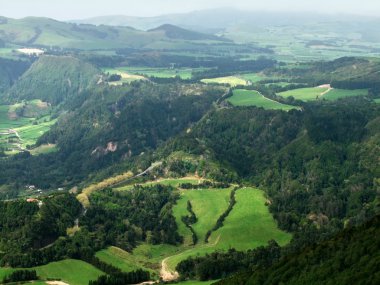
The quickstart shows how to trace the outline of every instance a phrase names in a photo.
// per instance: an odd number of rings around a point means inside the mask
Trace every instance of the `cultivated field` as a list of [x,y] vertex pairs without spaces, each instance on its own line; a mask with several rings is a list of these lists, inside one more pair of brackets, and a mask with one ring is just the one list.
[[228,85],[232,87],[241,86],[245,86],[249,85],[248,81],[239,77],[235,76],[227,76],[225,77],[214,78],[208,79],[202,79],[201,82],[208,84],[224,84]]
[[261,107],[265,109],[272,109],[283,110],[287,111],[292,109],[296,109],[297,107],[280,103],[276,101],[267,98],[262,95],[258,92],[249,90],[238,89],[233,91],[233,96],[227,99],[232,105],[237,106],[252,106]]

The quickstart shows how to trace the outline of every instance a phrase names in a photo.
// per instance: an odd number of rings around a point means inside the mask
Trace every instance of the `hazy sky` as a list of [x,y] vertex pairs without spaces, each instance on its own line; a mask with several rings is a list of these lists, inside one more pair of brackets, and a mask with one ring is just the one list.
[[0,0],[0,15],[16,18],[28,16],[43,16],[58,19],[77,19],[103,15],[153,16],[171,13],[186,12],[196,10],[212,8],[231,7],[253,10],[265,10],[308,11],[338,13],[363,14],[365,15],[380,16],[380,0],[132,0],[40,0]]

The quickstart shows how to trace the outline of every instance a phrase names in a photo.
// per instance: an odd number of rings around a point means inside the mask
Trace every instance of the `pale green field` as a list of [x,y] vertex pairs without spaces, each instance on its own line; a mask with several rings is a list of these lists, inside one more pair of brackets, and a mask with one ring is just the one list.
[[374,102],[380,104],[380,98],[376,99],[374,99]]
[[270,109],[283,110],[287,111],[293,109],[297,109],[297,107],[280,103],[276,101],[267,98],[262,95],[258,92],[249,90],[238,89],[233,91],[233,96],[227,99],[232,105],[237,106],[252,106],[261,107],[265,109]]
[[[95,280],[104,273],[91,265],[85,262],[78,260],[69,259],[61,261],[49,263],[49,264],[37,267],[31,268],[37,271],[37,274],[42,280],[53,279],[61,280],[71,285],[87,285],[90,280]],[[0,268],[0,281],[7,275],[16,270],[17,269]]]
[[310,88],[301,88],[287,91],[276,94],[285,98],[291,97],[291,96],[298,100],[307,101],[311,101],[321,99],[323,93],[327,91],[329,89],[327,88],[322,88],[314,87]]
[[214,78],[206,79],[202,79],[201,82],[208,84],[226,84],[232,86],[230,87],[243,86],[247,86],[248,84],[247,80],[241,78],[236,76],[227,76],[225,77]]
[[336,100],[342,98],[358,96],[364,96],[368,95],[368,89],[360,89],[352,90],[336,89],[332,89],[321,98],[323,98],[327,100]]
[[5,129],[14,128],[18,127],[23,126],[30,123],[31,119],[27,118],[20,118],[15,120],[11,120],[8,115],[8,113],[10,106],[6,105],[0,105],[0,129]]

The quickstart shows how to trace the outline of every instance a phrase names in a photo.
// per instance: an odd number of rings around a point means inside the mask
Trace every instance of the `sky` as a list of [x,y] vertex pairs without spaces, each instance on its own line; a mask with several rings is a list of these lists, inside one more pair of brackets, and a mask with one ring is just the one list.
[[271,11],[301,11],[368,15],[380,17],[380,0],[61,0],[57,1],[51,0],[0,0],[0,15],[13,18],[19,18],[27,16],[41,16],[48,17],[60,20],[81,19],[98,16],[107,15],[150,16],[154,16],[173,13],[182,13],[197,10],[228,7],[248,10]]

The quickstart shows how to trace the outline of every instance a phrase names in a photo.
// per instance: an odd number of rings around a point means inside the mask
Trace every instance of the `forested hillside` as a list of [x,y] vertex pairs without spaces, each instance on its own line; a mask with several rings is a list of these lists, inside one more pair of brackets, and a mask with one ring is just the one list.
[[27,61],[18,61],[7,59],[0,58],[0,101],[2,101],[2,94],[15,83],[20,76],[27,70],[30,65],[31,64]]
[[347,229],[337,235],[333,238],[320,244],[314,245],[295,254],[282,257],[280,261],[269,267],[261,266],[251,267],[252,273],[239,274],[228,279],[215,283],[219,285],[278,284],[360,284],[378,284],[380,281],[380,275],[378,269],[378,264],[380,260],[380,245],[378,237],[380,233],[380,217],[377,216],[361,226]]
[[23,100],[39,99],[45,102],[49,102],[53,105],[57,105],[69,98],[77,96],[81,92],[92,86],[101,80],[100,71],[91,65],[69,56],[60,57],[56,56],[43,56],[36,60],[32,65],[22,76],[12,88],[7,92],[6,97],[7,101],[13,103]]

